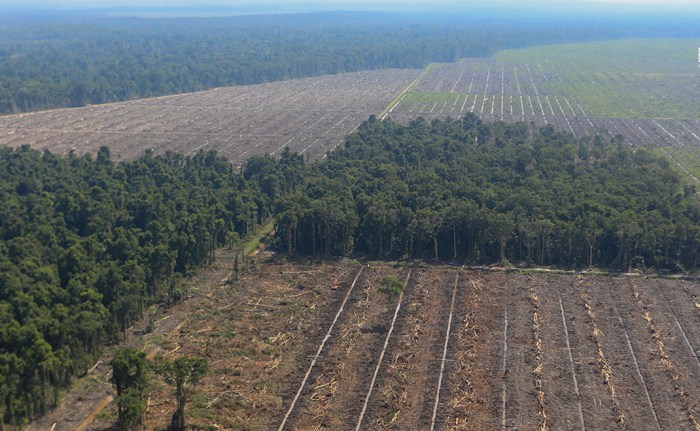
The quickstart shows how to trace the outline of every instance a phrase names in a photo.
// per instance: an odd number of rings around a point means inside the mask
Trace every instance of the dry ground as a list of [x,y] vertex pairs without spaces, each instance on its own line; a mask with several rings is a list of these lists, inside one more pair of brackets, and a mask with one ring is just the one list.
[[266,153],[277,154],[285,147],[314,158],[320,158],[341,143],[347,135],[371,114],[376,114],[383,110],[390,100],[418,76],[420,70],[387,69],[376,71],[349,73],[246,86],[219,88],[203,92],[138,100],[127,102],[15,115],[0,117],[0,145],[20,146],[27,145],[40,149],[48,149],[57,154],[96,152],[100,146],[109,146],[114,160],[126,160],[138,157],[148,148],[160,153],[170,150],[186,153],[214,149],[228,158],[236,165],[253,155]]
[[[583,430],[698,429],[700,414],[700,362],[696,353],[700,343],[700,285],[697,281],[554,274],[514,274],[436,266],[361,265],[353,262],[306,265],[271,260],[262,265],[259,273],[248,273],[232,284],[210,278],[208,293],[186,305],[187,323],[177,332],[155,338],[165,356],[195,355],[207,358],[212,369],[190,398],[188,412],[190,423],[198,427],[237,430],[506,430],[579,429]],[[145,423],[146,430],[165,427],[175,407],[172,388],[155,379]],[[381,280],[388,275],[406,283],[402,294],[384,291]],[[92,428],[103,429],[114,419],[113,406]]]

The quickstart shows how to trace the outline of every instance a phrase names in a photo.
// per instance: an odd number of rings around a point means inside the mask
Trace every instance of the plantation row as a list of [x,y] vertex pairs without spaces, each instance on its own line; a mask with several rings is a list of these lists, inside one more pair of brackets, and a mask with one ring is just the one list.
[[[694,350],[700,343],[700,333],[693,322],[700,316],[691,299],[698,294],[698,283],[551,275],[516,275],[440,269],[363,268],[347,280],[345,297],[334,316],[314,355],[301,363],[292,377],[300,386],[282,397],[285,411],[277,430],[299,429],[416,430],[551,429],[697,429],[700,393],[694,383],[700,376],[700,363]],[[387,290],[387,279],[400,280],[397,291]]]
[[[564,100],[577,100],[586,112],[593,117],[622,118],[674,118],[685,119],[698,117],[697,91],[694,84],[697,74],[694,58],[688,55],[691,48],[686,40],[662,48],[683,57],[669,59],[676,70],[668,70],[670,64],[662,64],[657,60],[645,62],[639,59],[655,54],[660,59],[669,54],[655,46],[661,42],[652,40],[645,46],[648,51],[632,64],[625,43],[619,42],[618,52],[613,54],[604,44],[570,45],[506,51],[497,54],[493,59],[466,59],[453,63],[433,64],[412,90],[415,95],[479,95],[488,101],[485,113],[490,113],[491,105],[488,100],[494,97],[512,96],[516,99],[524,97],[524,114],[533,110],[539,115],[558,115],[559,109],[554,98],[561,100],[564,114],[570,111]],[[401,110],[411,110],[412,103],[403,106]],[[578,55],[582,62],[569,62]],[[482,114],[479,101],[475,113]],[[551,100],[552,112],[545,97]],[[532,106],[528,106],[528,98],[532,99]],[[532,58],[526,57],[528,52],[532,53]]]
[[[160,341],[170,356],[209,356],[211,370],[194,389],[187,416],[191,425],[253,430],[338,429],[360,430],[397,429],[412,431],[505,429],[650,430],[698,428],[700,363],[696,351],[700,343],[697,302],[700,292],[697,281],[670,280],[583,275],[520,274],[449,267],[327,264],[299,265],[272,259],[263,263],[263,271],[209,286],[190,308],[190,315],[179,333]],[[176,406],[168,389],[157,384],[149,393],[151,407],[144,416],[144,426],[153,429],[165,426]],[[102,429],[111,423],[106,415],[89,429]],[[59,423],[58,429],[70,429],[68,424]],[[222,276],[226,267],[215,269]]]
[[[639,113],[636,118],[629,113],[623,115],[607,112],[585,98],[585,93],[566,88],[565,85],[587,80],[585,76],[577,76],[578,81],[563,81],[554,65],[516,65],[504,64],[491,60],[466,59],[456,63],[432,65],[428,71],[392,111],[397,119],[413,118],[418,115],[430,117],[460,116],[470,111],[489,121],[533,121],[540,126],[550,124],[580,136],[606,130],[613,132],[604,122],[610,120],[619,123],[627,121],[637,122],[650,135],[641,137],[640,143],[647,144],[667,145],[669,138],[674,146],[677,140],[665,132],[655,121],[672,122],[681,138],[685,137],[696,146],[698,141],[692,134],[698,134],[697,120],[670,120],[671,112],[658,113],[650,118],[649,114]],[[664,90],[650,83],[638,86],[648,92],[655,92],[667,99]],[[612,103],[617,103],[612,90],[606,89],[607,99]],[[690,132],[681,128],[689,122],[693,125]],[[661,131],[659,136],[649,132],[655,130]],[[618,83],[623,89],[631,84]],[[685,105],[692,107],[696,104],[692,101]],[[654,120],[654,117],[664,116],[663,120]],[[561,88],[549,84],[560,83]],[[677,118],[694,118],[683,116]]]

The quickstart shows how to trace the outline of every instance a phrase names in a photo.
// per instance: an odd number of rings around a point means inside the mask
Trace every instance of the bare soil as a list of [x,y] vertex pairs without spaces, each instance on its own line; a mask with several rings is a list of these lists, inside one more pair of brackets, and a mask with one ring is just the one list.
[[[430,430],[435,402],[453,288],[457,279],[455,306],[434,430],[582,430],[695,429],[700,412],[700,365],[696,359],[700,340],[700,285],[698,281],[556,274],[523,274],[417,264],[412,267],[385,264],[366,266],[356,262],[301,264],[261,255],[258,272],[250,272],[230,282],[230,257],[223,254],[215,266],[197,276],[191,299],[158,317],[154,333],[140,338],[137,345],[155,346],[166,359],[189,354],[209,359],[210,372],[188,397],[187,420],[195,429],[266,430]],[[84,382],[108,381],[103,364],[66,397],[64,407],[28,429],[74,429],[100,398],[110,393],[109,385]],[[165,429],[175,408],[173,388],[154,377],[143,429]],[[115,421],[114,405],[110,405],[88,429],[108,429]],[[408,281],[402,294],[385,292],[380,281],[386,276]],[[83,395],[87,386],[92,386],[92,398]],[[377,379],[367,400],[374,373]],[[293,408],[289,409],[298,391],[299,397]],[[391,322],[400,304],[392,332]]]
[[313,158],[320,158],[341,143],[345,137],[370,115],[380,113],[393,98],[418,76],[420,70],[386,69],[378,71],[348,73],[247,86],[218,88],[208,91],[71,109],[62,109],[0,117],[0,145],[20,146],[26,145],[60,154],[74,151],[78,154],[94,153],[102,146],[108,146],[114,160],[128,160],[141,156],[146,149],[152,149],[157,155],[170,150],[191,154],[197,151],[215,149],[238,166],[251,156],[267,153],[278,154],[286,147]]

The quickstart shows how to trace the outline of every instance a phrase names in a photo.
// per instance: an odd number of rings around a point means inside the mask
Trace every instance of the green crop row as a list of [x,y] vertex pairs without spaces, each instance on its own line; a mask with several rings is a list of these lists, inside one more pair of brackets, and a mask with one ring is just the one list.
[[700,118],[700,72],[697,61],[697,48],[700,44],[700,40],[647,39],[548,46],[504,51],[496,55],[496,60],[503,65],[527,64],[540,66],[547,75],[556,79],[545,80],[536,68],[529,67],[533,70],[533,78],[542,80],[537,83],[544,93],[576,98],[589,116],[631,118],[660,117],[687,118]]

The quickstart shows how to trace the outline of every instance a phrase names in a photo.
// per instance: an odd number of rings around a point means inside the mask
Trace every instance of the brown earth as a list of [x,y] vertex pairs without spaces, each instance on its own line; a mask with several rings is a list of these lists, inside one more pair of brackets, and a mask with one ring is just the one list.
[[[386,263],[367,266],[353,262],[302,264],[262,255],[257,269],[229,282],[231,259],[224,252],[214,267],[201,273],[193,280],[192,298],[160,315],[154,333],[142,337],[135,345],[158,346],[159,354],[171,358],[186,354],[207,358],[211,371],[193,390],[187,406],[188,422],[198,429],[263,430],[430,430],[452,293],[456,281],[455,307],[435,423],[435,430],[564,429],[693,429],[700,414],[700,367],[696,353],[700,343],[700,285],[698,281],[556,274],[523,274],[416,264],[410,268]],[[94,396],[66,396],[67,405],[30,429],[72,429],[88,415],[78,401],[82,397],[95,405],[111,391],[105,382],[107,367],[101,364],[78,388],[92,387]],[[165,429],[175,407],[173,389],[155,377],[143,429]],[[88,429],[108,429],[115,421],[115,410],[112,403]],[[380,281],[388,275],[407,282],[402,294],[385,292]],[[400,307],[390,336],[391,323],[399,303]],[[376,381],[365,405],[375,371]],[[385,344],[387,349],[380,364],[378,360]]]
[[20,146],[28,145],[41,150],[47,149],[57,154],[78,153],[95,153],[100,146],[109,146],[113,160],[128,160],[141,156],[147,148],[159,155],[169,150],[191,155],[199,150],[216,150],[238,166],[249,157],[265,153],[278,154],[286,147],[315,159],[320,158],[341,143],[345,137],[370,115],[380,113],[390,101],[414,80],[421,71],[412,69],[384,69],[386,70],[349,73],[246,86],[218,88],[209,91],[69,109],[62,109],[0,117],[0,145]]

